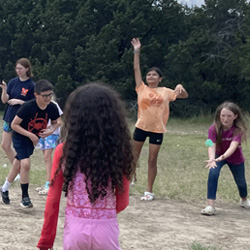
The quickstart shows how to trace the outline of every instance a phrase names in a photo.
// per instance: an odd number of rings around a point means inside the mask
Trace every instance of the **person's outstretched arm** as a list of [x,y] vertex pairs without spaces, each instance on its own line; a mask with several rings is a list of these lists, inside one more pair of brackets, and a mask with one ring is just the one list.
[[215,160],[216,144],[217,143],[213,143],[213,145],[208,148],[208,156],[209,160],[204,161],[207,163],[206,168],[208,168],[208,169],[217,167]]
[[232,141],[230,144],[229,148],[228,148],[224,154],[215,159],[216,162],[219,161],[225,160],[226,159],[232,155],[238,147],[239,146],[239,142],[237,141]]
[[141,44],[139,39],[137,38],[133,38],[131,42],[132,45],[134,49],[134,71],[135,77],[136,87],[139,87],[141,85],[142,81],[140,66],[140,52]]

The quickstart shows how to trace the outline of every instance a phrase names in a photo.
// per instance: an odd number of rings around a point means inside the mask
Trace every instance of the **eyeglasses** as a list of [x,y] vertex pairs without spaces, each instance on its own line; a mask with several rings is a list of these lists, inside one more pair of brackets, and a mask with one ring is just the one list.
[[52,91],[50,94],[40,95],[41,96],[44,98],[51,98],[52,97],[54,93]]

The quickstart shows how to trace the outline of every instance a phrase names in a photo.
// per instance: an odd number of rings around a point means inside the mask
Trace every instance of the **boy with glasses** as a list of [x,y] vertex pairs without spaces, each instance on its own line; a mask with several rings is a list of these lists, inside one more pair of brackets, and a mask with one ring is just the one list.
[[[9,204],[10,202],[8,190],[18,173],[20,172],[20,183],[22,192],[21,207],[26,208],[31,208],[33,205],[30,200],[28,192],[30,164],[30,157],[33,153],[34,148],[40,138],[44,138],[52,134],[61,124],[57,107],[51,100],[53,93],[53,86],[48,80],[40,80],[35,85],[35,99],[24,103],[20,108],[11,124],[11,128],[13,129],[13,145],[17,153],[13,162],[12,167],[4,184],[0,189],[2,200],[4,204]],[[47,129],[47,124],[50,118],[51,120],[51,126]]]

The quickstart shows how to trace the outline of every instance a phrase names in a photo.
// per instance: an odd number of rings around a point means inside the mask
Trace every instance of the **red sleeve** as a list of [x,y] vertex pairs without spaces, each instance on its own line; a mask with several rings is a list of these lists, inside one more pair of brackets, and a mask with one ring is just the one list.
[[[43,228],[42,230],[40,239],[37,245],[37,247],[41,249],[42,250],[46,250],[52,247],[54,243],[54,241],[56,234],[57,225],[59,210],[60,201],[64,179],[63,178],[63,173],[61,169],[57,174],[57,175],[52,186],[50,186],[46,202],[45,210],[44,215],[44,221]],[[61,144],[57,146],[57,147],[54,154],[51,175],[51,180],[54,178],[56,170],[58,169],[60,159],[62,154],[63,144]]]
[[124,174],[123,179],[123,186],[124,192],[123,192],[117,188],[115,192],[116,198],[116,212],[118,213],[126,208],[129,204],[129,191],[130,183],[126,176]]

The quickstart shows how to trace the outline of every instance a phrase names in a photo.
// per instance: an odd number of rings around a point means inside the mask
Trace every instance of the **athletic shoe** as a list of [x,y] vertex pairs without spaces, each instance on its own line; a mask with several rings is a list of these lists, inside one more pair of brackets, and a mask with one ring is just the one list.
[[37,193],[38,192],[44,189],[45,187],[45,185],[44,185],[41,187],[36,188]]
[[15,177],[14,181],[20,181],[20,174],[19,174]]
[[248,199],[243,201],[241,198],[240,202],[240,206],[246,208],[246,209],[250,209],[250,200]]
[[155,194],[151,193],[146,191],[145,193],[144,191],[144,196],[141,197],[141,201],[150,201],[154,200],[155,196]]
[[22,208],[32,208],[33,206],[33,204],[31,202],[29,197],[24,197],[26,198],[22,198],[20,205]]
[[0,187],[0,190],[2,198],[2,202],[7,205],[10,204],[9,194],[8,190],[4,192],[2,191],[2,187]]
[[49,190],[50,189],[44,186],[43,189],[42,189],[37,193],[40,195],[47,195]]

